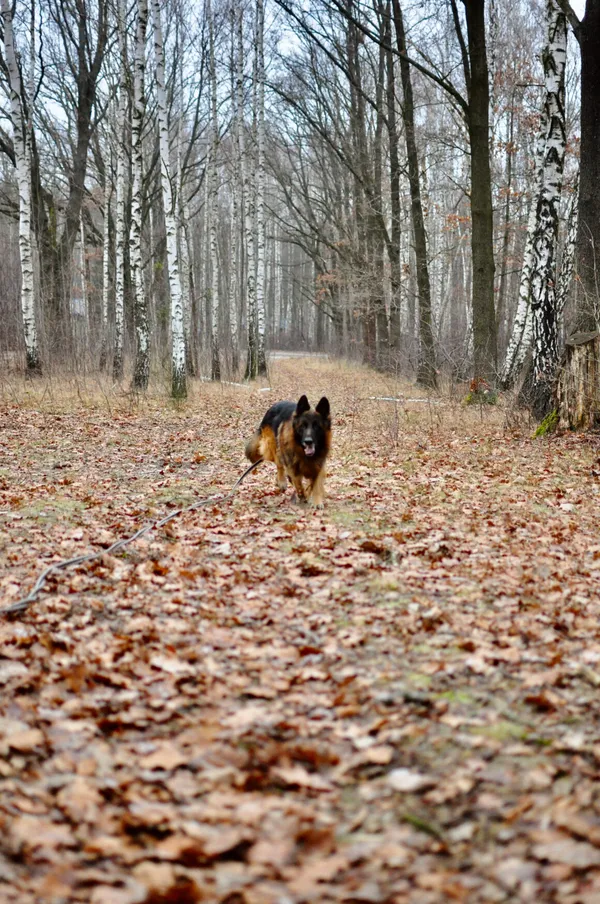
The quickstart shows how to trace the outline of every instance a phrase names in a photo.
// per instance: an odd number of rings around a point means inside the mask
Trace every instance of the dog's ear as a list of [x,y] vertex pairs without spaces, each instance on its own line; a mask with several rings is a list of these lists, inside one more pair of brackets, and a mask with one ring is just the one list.
[[299,400],[296,407],[296,416],[300,416],[307,411],[310,410],[310,404],[308,400],[306,395],[302,395]]
[[316,412],[321,415],[321,418],[328,419],[330,415],[330,403],[326,397],[322,397],[316,407]]

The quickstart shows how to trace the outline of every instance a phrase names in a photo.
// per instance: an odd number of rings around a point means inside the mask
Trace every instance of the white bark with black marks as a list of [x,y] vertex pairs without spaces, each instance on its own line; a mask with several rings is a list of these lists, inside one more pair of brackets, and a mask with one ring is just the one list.
[[265,75],[264,52],[264,0],[257,0],[256,11],[256,85],[257,157],[256,190],[256,296],[257,322],[257,375],[267,375],[266,350],[265,295],[266,273],[264,182],[265,180],[265,161],[264,146],[265,134],[264,111],[264,89]]
[[177,248],[177,226],[171,181],[170,162],[168,105],[166,96],[164,54],[160,8],[160,0],[152,0],[154,35],[154,46],[156,69],[156,86],[162,190],[166,232],[167,262],[171,307],[171,350],[172,372],[172,397],[177,398],[185,398],[187,394],[185,348],[183,314],[183,305]]
[[243,58],[243,25],[242,6],[238,10],[237,30],[238,42],[237,77],[237,101],[240,114],[238,120],[238,151],[240,163],[240,176],[243,189],[243,213],[246,265],[247,333],[248,331],[248,354],[245,375],[245,379],[255,379],[257,375],[257,333],[255,249],[253,188],[251,174],[251,168],[246,160],[243,109]]
[[32,110],[28,109],[17,56],[12,17],[12,3],[8,0],[2,0],[0,7],[2,14],[4,29],[4,48],[9,80],[11,115],[19,197],[19,247],[21,274],[21,306],[26,357],[26,368],[29,375],[41,374],[41,364],[36,316],[32,235],[31,228],[32,207],[31,194],[31,136],[30,119]]
[[235,139],[233,143],[232,154],[231,215],[231,225],[230,230],[231,244],[229,290],[229,330],[231,349],[231,356],[232,376],[236,375],[239,365],[238,332],[239,289],[241,282],[241,231],[240,212],[241,208],[240,199],[241,192],[239,151],[237,137],[241,112],[238,106],[238,102],[236,86],[236,52],[235,33],[236,11],[234,4],[231,4],[231,59],[230,63],[231,83],[232,124]]
[[145,114],[146,37],[148,20],[148,0],[138,0],[134,64],[134,93],[132,113],[132,187],[130,245],[130,257],[131,273],[134,295],[134,319],[136,338],[136,347],[133,382],[135,388],[143,391],[147,389],[150,370],[148,313],[142,266],[142,192],[143,158],[142,133]]
[[[574,268],[576,246],[578,229],[579,175],[578,173],[568,204],[566,215],[566,237],[564,245],[556,293],[556,300],[557,316],[560,322],[570,292]],[[600,325],[600,311],[596,310],[596,322]]]
[[110,289],[110,205],[112,189],[107,166],[105,168],[103,227],[103,248],[101,316],[101,341],[99,365],[101,370],[105,370],[107,366],[108,334],[108,313]]
[[214,36],[214,20],[210,0],[207,2],[207,14],[209,21],[209,58],[211,103],[211,143],[210,166],[210,200],[209,221],[211,276],[210,301],[211,323],[211,379],[216,380],[221,380],[221,369],[219,339],[219,280],[217,234],[219,184],[217,154],[219,139],[219,133],[217,107],[217,81],[215,59]]
[[126,10],[124,0],[119,0],[117,7],[117,22],[120,56],[120,77],[117,119],[116,152],[116,213],[115,236],[115,325],[113,359],[113,380],[120,381],[123,376],[125,270],[125,206],[126,200],[125,181],[126,175],[125,124],[127,105],[127,60],[126,37]]
[[547,0],[548,42],[544,55],[544,68],[546,88],[545,115],[548,127],[544,153],[542,186],[537,206],[536,225],[533,241],[533,260],[531,280],[531,302],[533,326],[533,368],[535,395],[534,410],[540,416],[550,403],[552,382],[558,360],[558,319],[556,297],[556,257],[560,203],[566,142],[565,107],[565,75],[567,40],[567,19],[554,0]]

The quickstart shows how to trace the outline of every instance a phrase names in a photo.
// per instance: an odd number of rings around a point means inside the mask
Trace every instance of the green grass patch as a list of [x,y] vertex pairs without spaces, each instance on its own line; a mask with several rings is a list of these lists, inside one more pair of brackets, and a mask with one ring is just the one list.
[[471,733],[483,736],[501,742],[512,740],[525,740],[528,735],[527,729],[522,726],[507,720],[503,720],[487,726],[477,726],[471,727]]
[[534,432],[534,438],[542,437],[550,434],[556,431],[559,421],[559,416],[557,411],[553,409],[542,421]]

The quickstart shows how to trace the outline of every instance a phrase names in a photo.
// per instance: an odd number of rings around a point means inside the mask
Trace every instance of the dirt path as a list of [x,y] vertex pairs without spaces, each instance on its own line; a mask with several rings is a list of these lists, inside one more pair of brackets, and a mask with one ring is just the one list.
[[443,399],[441,404],[375,402],[370,396],[418,398],[414,388],[324,360],[278,359],[271,387],[201,386],[182,409],[151,398],[135,406],[124,400],[35,394],[5,402],[0,417],[0,606],[20,597],[49,562],[104,546],[174,507],[228,489],[243,469],[243,442],[271,402],[306,392],[313,403],[325,392],[332,402],[335,434],[325,512],[296,507],[276,491],[274,469],[266,466],[248,478],[233,501],[184,516],[117,555],[56,578],[23,617],[0,620],[0,902],[19,902],[294,904],[302,902],[445,902],[546,901],[558,904],[600,904],[600,602],[600,541],[598,537],[598,445],[578,436],[531,442],[531,427],[515,424],[500,410],[472,411]]

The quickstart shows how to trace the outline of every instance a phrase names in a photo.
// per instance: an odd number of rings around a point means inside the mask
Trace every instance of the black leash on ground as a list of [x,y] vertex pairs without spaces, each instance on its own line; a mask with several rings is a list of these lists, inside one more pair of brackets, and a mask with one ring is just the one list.
[[264,459],[261,458],[249,466],[225,496],[215,495],[199,501],[188,507],[179,509],[160,519],[152,522],[141,528],[128,538],[118,540],[106,549],[102,549],[97,552],[75,557],[52,564],[40,574],[33,588],[27,596],[4,608],[0,609],[0,615],[11,615],[24,612],[36,598],[47,579],[52,573],[95,560],[106,554],[111,554],[125,547],[154,529],[159,528],[180,515],[188,513],[210,504],[227,502],[233,496],[243,481]]

